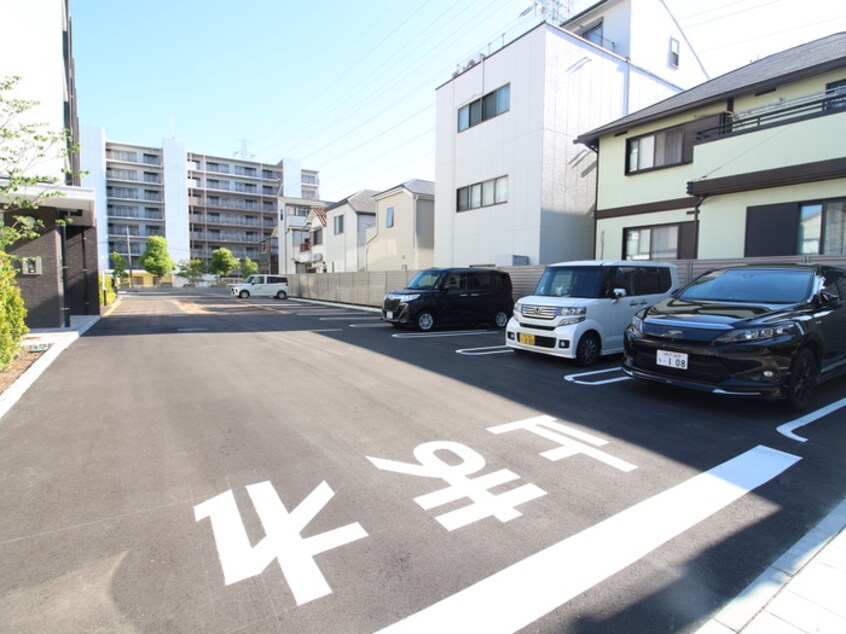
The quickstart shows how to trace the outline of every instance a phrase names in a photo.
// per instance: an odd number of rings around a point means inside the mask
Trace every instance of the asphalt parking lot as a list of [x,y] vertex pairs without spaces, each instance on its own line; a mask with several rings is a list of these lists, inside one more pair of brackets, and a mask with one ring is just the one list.
[[[632,381],[621,372],[617,355],[587,370],[558,359],[506,350],[502,330],[475,328],[419,333],[386,325],[372,312],[291,300],[252,300],[175,293],[126,297],[119,308],[65,352],[0,424],[0,468],[7,478],[0,504],[13,511],[0,520],[0,602],[9,631],[97,627],[147,631],[418,631],[665,632],[694,631],[843,498],[846,380],[822,385],[812,410],[798,420],[771,403],[723,398]],[[75,596],[75,605],[33,612],[32,604],[52,605]],[[99,387],[97,408],[86,402],[86,391]]]

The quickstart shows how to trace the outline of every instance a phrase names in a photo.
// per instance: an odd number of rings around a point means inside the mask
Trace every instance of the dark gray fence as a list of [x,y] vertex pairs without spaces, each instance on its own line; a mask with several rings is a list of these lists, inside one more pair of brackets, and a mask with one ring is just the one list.
[[[306,274],[287,274],[290,296],[317,300],[377,307],[381,305],[386,292],[403,289],[418,271],[403,271],[338,273]],[[681,286],[708,270],[724,266],[747,263],[823,263],[846,268],[846,256],[786,256],[785,257],[705,260],[680,260],[672,262],[677,266]],[[499,267],[511,276],[514,299],[533,294],[545,266]]]

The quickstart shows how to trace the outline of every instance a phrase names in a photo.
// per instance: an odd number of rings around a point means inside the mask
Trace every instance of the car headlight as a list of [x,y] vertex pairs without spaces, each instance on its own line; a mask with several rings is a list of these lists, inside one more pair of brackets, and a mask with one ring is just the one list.
[[631,332],[637,335],[642,335],[643,331],[643,320],[639,315],[634,315],[631,323],[629,328]]
[[563,319],[559,322],[559,326],[576,324],[585,320],[586,312],[586,307],[563,307],[559,309],[559,314]]
[[782,324],[776,325],[733,330],[726,333],[718,337],[713,341],[716,343],[733,343],[754,342],[777,338],[784,336],[795,336],[799,334],[798,327],[794,324]]
[[409,294],[405,295],[401,295],[396,298],[402,303],[406,303],[415,300],[420,297],[420,294]]

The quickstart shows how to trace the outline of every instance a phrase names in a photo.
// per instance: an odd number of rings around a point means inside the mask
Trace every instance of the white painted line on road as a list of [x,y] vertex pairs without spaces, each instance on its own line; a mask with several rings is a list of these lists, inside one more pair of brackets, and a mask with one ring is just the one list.
[[513,350],[507,346],[502,345],[500,346],[493,346],[456,350],[456,353],[471,356],[479,356],[495,354],[513,353]]
[[498,331],[490,330],[468,330],[466,331],[453,331],[430,333],[401,333],[392,335],[392,337],[399,338],[427,338],[450,337],[469,335],[490,334]]
[[390,324],[384,323],[373,323],[371,324],[350,324],[349,327],[354,328],[394,328]]
[[569,382],[581,385],[597,386],[628,380],[632,377],[625,376],[602,380],[596,381],[583,381],[578,379],[583,377],[612,372],[622,372],[621,367],[614,367],[605,369],[568,375],[564,376],[564,379]]
[[320,321],[324,321],[361,320],[366,320],[371,321],[378,320],[378,317],[368,316],[354,316],[354,314],[351,316],[344,316],[322,317],[319,318]]
[[513,632],[523,628],[637,561],[662,545],[733,503],[751,491],[773,479],[800,460],[797,456],[759,445],[747,452],[629,508],[587,529],[537,553],[413,615],[386,628],[382,632],[426,632],[449,631]]
[[787,437],[800,442],[807,442],[806,438],[796,435],[793,430],[813,422],[833,412],[846,406],[846,397],[829,405],[778,427],[776,431]]

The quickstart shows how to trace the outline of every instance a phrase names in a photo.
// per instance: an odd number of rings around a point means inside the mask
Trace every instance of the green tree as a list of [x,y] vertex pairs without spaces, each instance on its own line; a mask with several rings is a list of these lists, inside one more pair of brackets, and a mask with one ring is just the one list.
[[180,261],[177,266],[176,275],[188,279],[190,283],[196,285],[198,281],[202,278],[206,271],[206,269],[201,259],[197,258],[192,258],[194,259]]
[[112,277],[116,280],[121,280],[127,278],[129,274],[126,269],[127,262],[125,258],[117,252],[113,252],[110,257],[110,261],[113,271]]
[[209,272],[218,276],[227,276],[239,267],[239,261],[232,253],[229,249],[224,248],[220,248],[212,251],[209,267]]
[[252,260],[248,257],[245,257],[241,262],[240,268],[243,276],[245,277],[256,274],[258,271],[258,265]]
[[141,267],[153,276],[161,278],[170,274],[174,268],[174,264],[168,252],[167,245],[167,240],[162,236],[153,236],[148,239],[145,251],[140,255],[139,262]]
[[37,238],[44,223],[29,216],[16,215],[15,212],[36,210],[45,200],[65,196],[60,188],[63,180],[59,176],[40,174],[33,171],[42,162],[49,159],[62,159],[78,148],[72,142],[69,130],[51,131],[43,123],[20,123],[19,116],[36,106],[39,102],[15,98],[11,94],[20,80],[19,76],[0,78],[0,175],[0,227],[0,251],[21,240]]
[[15,282],[15,271],[11,257],[4,252],[0,252],[0,370],[5,370],[14,358],[20,345],[20,341],[28,331],[25,321],[27,312],[19,288]]

